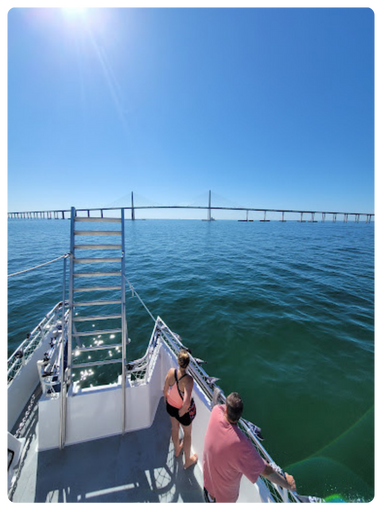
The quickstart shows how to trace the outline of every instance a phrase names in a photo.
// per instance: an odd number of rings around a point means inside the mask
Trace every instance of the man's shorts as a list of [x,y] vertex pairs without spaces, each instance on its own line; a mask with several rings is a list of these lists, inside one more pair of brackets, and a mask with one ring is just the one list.
[[208,492],[206,488],[204,486],[204,496],[205,502],[210,503],[216,503],[216,499],[211,496]]

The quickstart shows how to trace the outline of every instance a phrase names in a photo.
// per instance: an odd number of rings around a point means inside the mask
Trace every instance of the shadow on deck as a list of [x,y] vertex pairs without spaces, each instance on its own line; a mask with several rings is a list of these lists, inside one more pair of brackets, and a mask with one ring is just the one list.
[[162,399],[159,405],[153,425],[148,429],[66,447],[62,450],[56,449],[38,453],[37,472],[35,483],[35,496],[31,495],[34,502],[189,502],[203,502],[202,477],[199,465],[184,471],[182,460],[174,457],[174,450],[171,438],[171,425]]

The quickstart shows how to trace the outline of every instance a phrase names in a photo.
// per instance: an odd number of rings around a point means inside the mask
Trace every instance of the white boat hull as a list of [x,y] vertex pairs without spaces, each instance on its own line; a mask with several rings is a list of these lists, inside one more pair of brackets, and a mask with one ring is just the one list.
[[[71,501],[81,502],[100,501],[130,501],[133,494],[135,501],[150,501],[155,493],[155,501],[203,501],[203,472],[202,468],[204,441],[212,407],[213,384],[194,359],[189,369],[194,379],[193,397],[196,403],[197,413],[192,425],[192,451],[198,453],[198,463],[191,469],[192,478],[185,480],[177,471],[171,437],[171,423],[164,406],[163,393],[164,381],[169,368],[177,366],[177,350],[180,344],[176,337],[158,317],[145,357],[132,364],[128,371],[125,392],[125,420],[122,415],[123,410],[121,379],[115,384],[81,389],[78,384],[71,385],[67,395],[63,394],[66,403],[63,407],[61,388],[51,392],[44,390],[38,404],[38,418],[34,427],[31,441],[25,449],[28,459],[18,475],[19,479],[14,485],[13,501],[33,502],[42,501],[66,501],[70,492]],[[288,493],[274,486],[272,490],[260,478],[255,485],[243,476],[240,488],[239,502],[273,502],[275,494],[289,502]],[[114,445],[116,461],[122,457],[127,464],[119,467],[131,476],[135,468],[128,464],[134,462],[138,471],[146,473],[148,482],[139,495],[130,491],[131,487],[125,484],[116,489],[113,484],[122,475],[113,464],[111,473],[109,464],[114,462],[108,446],[101,445]],[[85,452],[104,474],[103,478],[97,472],[97,483],[90,480],[92,465],[85,464],[82,483],[92,488],[86,496],[80,489],[76,496],[77,479],[73,479],[73,472],[79,461],[77,457],[80,451]],[[141,438],[145,436],[147,430],[146,441],[155,445],[150,452],[150,445],[143,444]],[[66,486],[61,489],[53,489],[58,480]],[[20,381],[26,377],[25,366],[19,375]],[[183,484],[190,485],[192,479],[191,487],[184,492]],[[62,411],[65,407],[66,420],[62,420]],[[140,374],[134,377],[135,366]],[[99,459],[94,452],[101,451]],[[146,466],[155,466],[151,470]],[[61,449],[62,441],[65,446]]]
[[29,400],[39,384],[39,374],[37,363],[44,358],[45,353],[54,349],[53,345],[58,345],[62,339],[62,303],[58,302],[55,306],[43,319],[39,324],[21,344],[8,360],[8,431],[11,431],[19,426],[18,420]]

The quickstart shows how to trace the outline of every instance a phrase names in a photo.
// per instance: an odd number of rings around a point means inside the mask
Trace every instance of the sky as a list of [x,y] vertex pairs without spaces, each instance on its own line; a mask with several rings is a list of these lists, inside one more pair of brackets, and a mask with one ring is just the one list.
[[11,8],[7,15],[8,45],[8,123],[7,127],[8,211],[19,211],[128,206],[133,191],[136,205],[206,205],[210,189],[214,205],[244,207],[340,211],[374,213],[374,11],[368,8],[249,8]]

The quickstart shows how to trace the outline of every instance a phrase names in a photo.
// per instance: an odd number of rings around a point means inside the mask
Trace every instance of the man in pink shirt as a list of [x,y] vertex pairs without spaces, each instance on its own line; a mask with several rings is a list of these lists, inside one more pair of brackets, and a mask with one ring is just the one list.
[[241,478],[243,474],[254,484],[260,475],[281,486],[295,492],[296,487],[294,479],[291,475],[286,474],[286,479],[275,471],[260,455],[251,442],[239,428],[237,423],[241,416],[243,409],[243,403],[238,393],[231,393],[226,400],[226,405],[218,405],[213,408],[204,441],[203,470],[206,501],[213,502],[237,502]]

